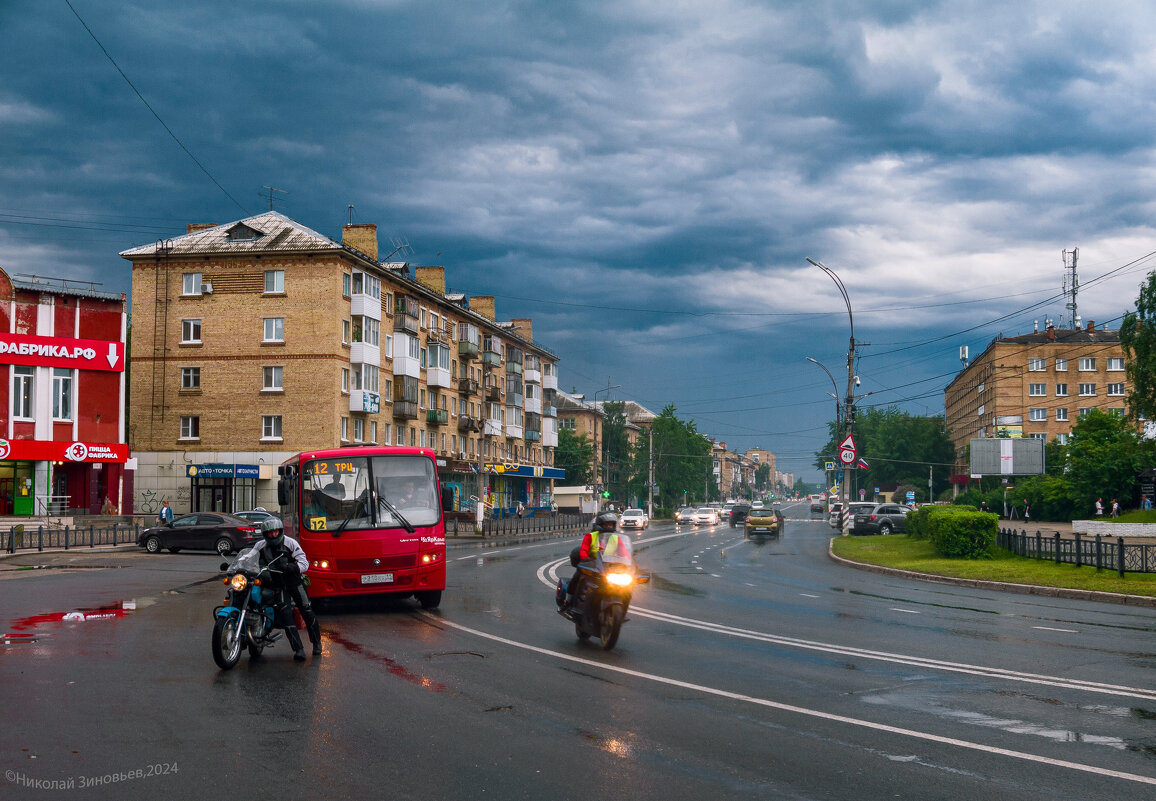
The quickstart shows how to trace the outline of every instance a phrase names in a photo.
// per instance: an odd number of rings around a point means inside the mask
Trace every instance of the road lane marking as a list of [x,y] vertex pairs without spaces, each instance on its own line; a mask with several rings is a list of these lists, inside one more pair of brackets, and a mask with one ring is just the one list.
[[917,615],[922,613],[918,611],[900,608],[894,608],[894,607],[889,610],[893,611]]
[[[1118,685],[1009,670],[860,648],[769,634],[656,611],[631,604],[630,615],[648,618],[661,622],[777,645],[908,665],[920,668],[967,674],[1027,683],[1156,701],[1156,689]],[[556,568],[568,560],[563,559],[541,565],[537,571],[538,579],[551,588],[556,587]]]
[[805,593],[800,593],[800,595],[804,597],[815,598],[820,598],[821,596],[813,594]]
[[875,722],[793,705],[729,691],[588,659],[513,640],[466,626],[426,612],[419,612],[432,625],[442,625],[489,640],[542,655],[665,685],[804,716],[985,753],[1144,784],[1156,786],[1156,778],[989,745]]
[[1032,628],[1040,630],[1060,632],[1067,633],[1079,633],[1078,630],[1041,626],[1033,626]]

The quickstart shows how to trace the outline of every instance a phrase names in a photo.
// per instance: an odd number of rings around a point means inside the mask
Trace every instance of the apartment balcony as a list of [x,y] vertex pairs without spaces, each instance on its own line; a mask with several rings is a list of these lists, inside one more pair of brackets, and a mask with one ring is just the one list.
[[541,384],[542,380],[542,375],[540,370],[528,368],[524,370],[524,380],[529,383]]
[[555,370],[555,373],[544,375],[542,381],[542,385],[544,389],[548,389],[557,390],[558,386],[558,377]]
[[524,432],[524,439],[529,442],[541,442],[541,432],[533,429],[529,429]]
[[482,354],[482,364],[490,366],[500,366],[502,359],[501,354],[493,351],[484,351]]
[[508,392],[506,396],[506,405],[508,406],[522,408],[524,404],[524,399],[522,394],[513,392]]
[[375,414],[380,412],[380,406],[381,398],[380,394],[363,390],[351,390],[349,397],[349,412],[370,413]]
[[526,413],[541,414],[542,406],[540,397],[526,397],[524,403],[524,410]]
[[471,360],[478,357],[480,350],[478,343],[467,341],[458,341],[458,349],[459,357],[463,360]]
[[544,417],[548,417],[557,418],[557,410],[555,406],[551,405],[544,405],[542,408],[542,413]]
[[379,346],[373,345],[363,342],[354,342],[351,344],[350,357],[350,363],[355,364],[363,363],[379,366],[381,363],[380,350]]
[[523,436],[523,430],[522,426],[513,424],[507,424],[505,427],[505,435],[510,438],[521,439]]
[[393,416],[396,419],[409,420],[416,420],[418,417],[418,404],[414,401],[395,400],[393,403]]
[[431,387],[450,388],[452,385],[449,369],[441,368],[428,367],[426,373],[426,380],[427,386]]
[[480,387],[479,383],[477,380],[470,378],[458,378],[458,393],[464,395],[474,395],[478,394]]
[[502,433],[502,422],[500,419],[488,418],[484,421],[483,432],[484,436],[500,436]]
[[429,409],[426,413],[426,420],[427,424],[440,426],[449,422],[449,414],[447,410]]
[[380,321],[382,317],[382,307],[380,298],[376,298],[370,295],[360,293],[356,293],[351,296],[351,315],[356,316],[366,316],[376,320]]
[[491,386],[486,388],[485,397],[487,401],[496,402],[501,402],[502,398],[502,393],[500,388],[496,386]]
[[511,361],[507,361],[506,366],[506,371],[508,374],[523,375],[523,365],[520,363]]
[[462,415],[458,417],[458,431],[474,432],[479,430],[479,422],[477,419],[467,415]]
[[403,314],[399,314],[394,317],[394,332],[405,333],[415,336],[418,336],[420,329],[419,318]]
[[544,431],[542,434],[542,438],[541,443],[543,447],[558,447],[558,435],[556,431]]

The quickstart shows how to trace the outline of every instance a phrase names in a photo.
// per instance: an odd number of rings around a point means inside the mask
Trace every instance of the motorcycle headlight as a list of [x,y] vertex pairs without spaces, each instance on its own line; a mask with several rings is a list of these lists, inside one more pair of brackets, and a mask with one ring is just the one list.
[[606,578],[609,584],[621,587],[625,587],[631,585],[633,581],[633,576],[628,573],[609,573]]
[[247,578],[243,574],[237,573],[239,574],[234,574],[230,582],[232,589],[239,592],[244,590],[248,584]]

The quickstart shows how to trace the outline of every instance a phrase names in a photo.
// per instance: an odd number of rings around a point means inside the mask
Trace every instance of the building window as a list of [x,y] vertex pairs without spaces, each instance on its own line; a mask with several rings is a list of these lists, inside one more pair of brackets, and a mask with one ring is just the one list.
[[262,387],[263,391],[283,391],[283,367],[279,366],[264,366],[262,369]]
[[1109,383],[1107,386],[1107,396],[1123,396],[1125,393],[1125,385],[1122,381],[1118,383]]
[[985,413],[985,404],[980,404],[977,410],[977,416],[978,416],[982,417]]
[[182,294],[187,296],[192,295],[198,296],[202,294],[202,273],[183,273]]
[[[570,417],[566,418],[559,419],[559,424],[560,428],[572,430],[576,430],[576,418]],[[981,408],[980,414],[983,413]]]
[[182,416],[180,419],[180,439],[185,440],[190,440],[199,439],[199,416]]
[[982,394],[985,390],[985,384],[986,383],[982,382],[978,385],[977,390],[977,394]]
[[279,294],[284,293],[284,270],[268,270],[264,272],[265,278],[265,287],[264,292],[267,294]]
[[30,366],[14,366],[13,393],[13,417],[23,419],[33,419],[34,379],[34,368]]
[[370,435],[369,440],[374,443],[378,442],[377,441],[377,421],[370,421]]
[[1107,360],[1107,371],[1122,371],[1125,369],[1123,357],[1109,357]]
[[284,342],[284,318],[278,317],[274,318],[264,318],[264,327],[263,342]]
[[1031,408],[1029,411],[1029,421],[1046,421],[1047,417],[1047,410],[1044,408]]
[[1069,434],[1065,433],[1060,433],[1056,435],[1056,442],[1061,445],[1065,445],[1068,444]]
[[1090,412],[1091,408],[1087,407],[1083,407],[1078,409],[1078,417],[1083,418],[1087,416]]
[[1067,421],[1069,420],[1067,408],[1055,408],[1055,417],[1056,421]]
[[200,344],[202,333],[202,321],[199,319],[184,319],[182,322],[182,333],[181,344]]
[[262,440],[282,440],[282,415],[264,415],[262,418]]
[[351,296],[351,288],[352,278],[350,273],[343,273],[343,295],[347,297]]
[[1037,439],[1046,441],[1046,433],[1032,433],[1028,435],[1030,439]]
[[1030,371],[1042,371],[1046,370],[1046,359],[1042,358],[1030,358],[1028,369]]
[[1078,363],[1078,369],[1081,371],[1096,371],[1096,357],[1080,357]]
[[348,441],[349,433],[349,418],[345,417],[340,417],[340,437],[341,441]]
[[1080,396],[1096,396],[1096,383],[1080,383],[1078,386]]
[[1042,396],[1046,395],[1046,384],[1040,383],[1031,383],[1029,386],[1029,396]]
[[200,379],[200,367],[185,367],[181,369],[181,390],[198,390],[201,388]]
[[398,425],[396,429],[396,435],[395,444],[400,446],[405,444],[405,426]]
[[1123,417],[1125,413],[1124,407],[1111,407],[1106,410],[1108,414],[1119,417]]
[[342,368],[341,373],[341,393],[348,393],[350,388],[350,368]]
[[364,419],[360,418],[354,418],[353,423],[353,438],[355,442],[364,442]]
[[1056,397],[1064,397],[1068,396],[1068,387],[1067,383],[1058,383],[1056,386]]
[[53,420],[72,420],[73,374],[72,369],[62,368],[53,368]]

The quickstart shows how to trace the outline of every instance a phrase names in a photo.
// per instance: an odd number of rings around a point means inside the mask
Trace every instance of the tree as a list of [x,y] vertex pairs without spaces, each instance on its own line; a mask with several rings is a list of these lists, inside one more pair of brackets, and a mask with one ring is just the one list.
[[654,460],[655,479],[660,488],[659,505],[670,508],[682,503],[684,496],[690,499],[700,498],[704,486],[710,486],[711,449],[710,444],[705,437],[698,433],[693,421],[686,422],[676,417],[674,405],[667,405],[653,422]]
[[603,406],[604,417],[602,422],[603,456],[605,460],[604,477],[606,486],[611,492],[611,497],[616,500],[629,503],[632,498],[630,488],[633,465],[631,446],[626,429],[625,404],[619,401],[608,401]]
[[565,484],[570,485],[584,485],[592,483],[594,454],[594,446],[585,434],[577,435],[572,429],[561,428],[558,433],[558,443],[554,453],[555,467],[566,470]]
[[754,475],[754,485],[756,490],[760,492],[765,492],[773,488],[769,486],[770,482],[770,468],[769,464],[761,464],[756,469]]
[[1096,498],[1104,498],[1106,504],[1116,497],[1125,506],[1131,501],[1138,473],[1152,464],[1154,446],[1151,440],[1142,440],[1131,423],[1122,415],[1107,413],[1098,409],[1093,409],[1073,426],[1071,439],[1067,448],[1067,469],[1065,477],[1069,484],[1076,504],[1076,513],[1090,513]]
[[1134,420],[1139,418],[1156,419],[1156,272],[1150,272],[1136,302],[1136,311],[1125,314],[1119,333],[1120,342],[1127,357],[1125,370],[1131,386],[1126,398],[1129,414]]

